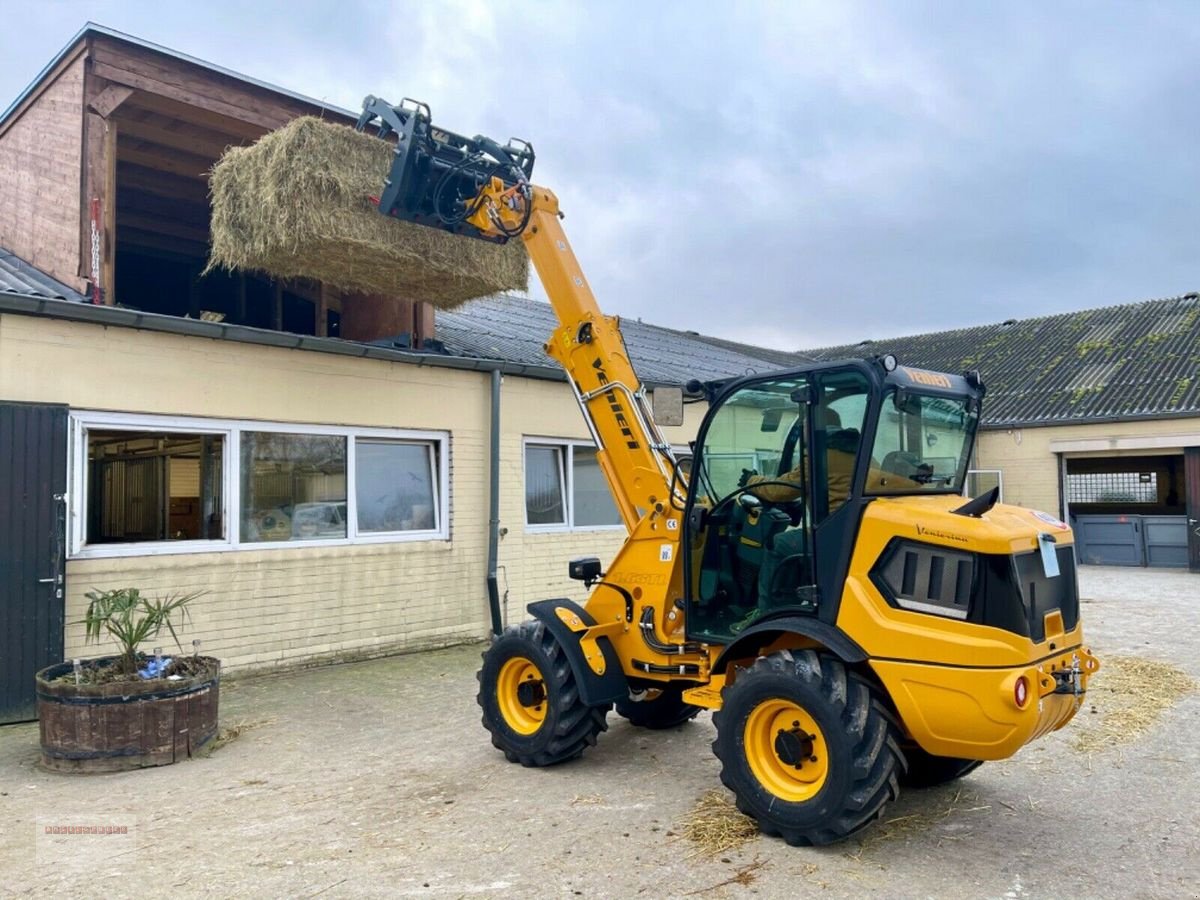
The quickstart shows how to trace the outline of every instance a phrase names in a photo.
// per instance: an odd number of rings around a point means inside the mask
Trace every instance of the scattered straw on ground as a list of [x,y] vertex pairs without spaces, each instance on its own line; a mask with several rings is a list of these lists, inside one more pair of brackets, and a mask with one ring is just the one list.
[[694,896],[704,894],[729,885],[750,886],[758,879],[758,871],[768,864],[756,857],[754,861],[738,868],[733,876],[718,883],[690,892],[686,896]]
[[890,808],[884,810],[884,818],[865,829],[855,848],[845,853],[846,857],[860,862],[864,853],[883,843],[901,838],[916,837],[927,839],[928,832],[954,816],[983,813],[991,809],[990,805],[980,803],[979,794],[965,788],[957,788],[953,795],[944,795],[937,791],[923,792],[922,802],[928,801],[928,807],[903,815],[888,815]]
[[677,826],[678,833],[696,847],[696,855],[713,856],[739,848],[758,836],[759,832],[755,822],[739,811],[724,791],[714,789],[706,792]]
[[312,117],[300,117],[248,147],[231,147],[216,164],[209,179],[212,203],[210,268],[259,270],[278,278],[310,278],[343,290],[424,300],[442,307],[453,307],[471,298],[528,287],[528,257],[519,239],[501,246],[382,216],[368,198],[380,195],[394,155],[387,141]]
[[1076,718],[1078,725],[1073,741],[1074,748],[1084,752],[1098,752],[1135,739],[1150,730],[1164,712],[1197,687],[1196,681],[1176,666],[1167,663],[1133,657],[1101,657],[1102,667],[1089,683],[1084,708]]

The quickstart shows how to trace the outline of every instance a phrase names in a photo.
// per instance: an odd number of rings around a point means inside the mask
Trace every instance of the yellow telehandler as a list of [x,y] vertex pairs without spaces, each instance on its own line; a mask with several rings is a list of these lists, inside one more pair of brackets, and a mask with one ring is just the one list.
[[985,391],[978,373],[946,374],[901,365],[891,356],[816,364],[689,388],[708,402],[687,475],[654,421],[648,396],[629,360],[616,318],[602,314],[565,236],[555,194],[530,182],[535,156],[528,143],[461,136],[433,126],[426,105],[367,98],[357,126],[394,142],[395,155],[379,199],[380,213],[486,241],[523,240],[560,323],[544,347],[567,371],[628,537],[606,569],[597,557],[571,560],[570,575],[592,589],[586,604],[551,598],[527,605],[531,620],[497,634],[483,658],[478,699],[492,742],[511,761],[537,768],[573,759],[596,742],[613,707],[636,726],[668,729],[712,709],[722,780],[764,832],[801,846],[842,840],[875,820],[904,784],[927,787],[961,777],[986,760],[1000,760],[1073,718],[1098,662],[1083,644],[1071,529],[1050,514],[998,503],[996,489],[964,502],[963,491]]

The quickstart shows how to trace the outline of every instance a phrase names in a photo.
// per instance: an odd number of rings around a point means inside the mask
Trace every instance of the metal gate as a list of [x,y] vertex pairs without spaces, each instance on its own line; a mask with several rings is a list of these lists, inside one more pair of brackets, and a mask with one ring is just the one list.
[[1189,569],[1194,572],[1200,572],[1200,447],[1190,447],[1185,449],[1185,470],[1186,502],[1189,548]]
[[1072,518],[1080,563],[1099,565],[1165,567],[1184,568],[1188,567],[1188,520],[1182,516],[1096,515],[1080,515]]
[[62,660],[64,613],[65,506],[67,458],[68,411],[66,407],[0,402],[0,724],[35,719],[34,672]]

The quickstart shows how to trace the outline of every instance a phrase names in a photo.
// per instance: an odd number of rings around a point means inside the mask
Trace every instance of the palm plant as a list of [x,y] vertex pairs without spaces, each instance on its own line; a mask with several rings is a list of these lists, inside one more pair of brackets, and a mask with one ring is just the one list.
[[137,670],[137,650],[140,643],[158,635],[164,625],[182,651],[172,618],[177,612],[185,622],[189,618],[187,604],[204,593],[180,594],[154,599],[143,596],[137,588],[124,588],[112,590],[88,592],[85,596],[90,601],[84,619],[77,623],[86,625],[86,643],[99,642],[103,628],[118,645],[121,651],[115,667],[120,674],[133,675]]

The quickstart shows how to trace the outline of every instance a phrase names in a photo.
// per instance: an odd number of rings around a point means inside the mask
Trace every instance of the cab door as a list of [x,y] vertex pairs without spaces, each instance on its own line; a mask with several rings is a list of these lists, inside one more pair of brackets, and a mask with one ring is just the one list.
[[693,460],[685,540],[685,563],[688,574],[688,637],[725,643],[767,613],[810,605],[813,575],[811,496],[813,480],[808,449],[811,438],[811,379],[805,374],[746,381],[720,400],[700,430]]

